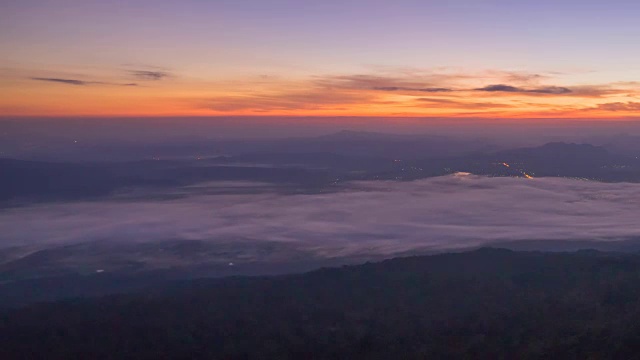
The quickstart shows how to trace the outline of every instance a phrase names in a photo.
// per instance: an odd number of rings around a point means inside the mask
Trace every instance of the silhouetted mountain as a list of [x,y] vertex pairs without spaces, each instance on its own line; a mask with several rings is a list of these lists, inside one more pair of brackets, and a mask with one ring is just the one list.
[[577,144],[569,143],[556,142],[548,143],[539,147],[508,150],[497,153],[497,157],[499,157],[510,160],[534,162],[561,162],[566,164],[577,163],[605,164],[613,159],[619,158],[612,155],[605,149],[601,147],[588,144]]
[[348,180],[410,180],[450,174],[458,171],[491,176],[574,177],[602,181],[640,181],[640,158],[614,154],[601,147],[585,144],[549,143],[539,147],[492,151],[479,151],[482,143],[458,145],[450,139],[428,138],[420,136],[349,132],[321,137],[253,144],[263,150],[211,158],[172,160],[150,160],[127,162],[56,163],[0,159],[0,201],[15,200],[53,200],[82,199],[106,196],[116,191],[134,188],[173,188],[211,181],[249,181],[317,188]]
[[47,199],[78,198],[105,195],[122,185],[121,181],[105,168],[93,165],[37,162],[6,159],[0,159],[0,200],[7,200],[17,198],[36,198]]
[[284,139],[265,144],[260,151],[281,153],[286,152],[331,153],[355,157],[376,157],[384,159],[416,159],[428,157],[459,156],[481,151],[494,150],[498,148],[487,141],[479,139],[458,139],[451,137],[421,134],[413,135],[394,134],[354,131],[342,131],[337,133],[314,137]]
[[154,161],[150,160],[120,163],[59,163],[5,159],[0,159],[0,201],[16,200],[21,201],[73,200],[107,196],[118,190],[126,190],[134,188],[173,188],[213,181],[248,181],[290,185],[308,187],[322,186],[329,182],[328,174],[324,171],[291,167],[263,166],[231,166],[223,164],[216,165],[202,161],[190,160]]
[[341,131],[315,137],[315,139],[328,140],[343,140],[352,141],[367,140],[388,141],[411,140],[432,140],[434,139],[447,140],[447,138],[442,136],[436,136],[420,134],[416,135],[404,134],[396,134],[348,130],[343,130]]
[[81,355],[92,359],[211,358],[248,359],[269,358],[288,359],[311,358],[405,359],[500,358],[512,359],[563,358],[634,358],[640,350],[640,308],[637,299],[640,294],[640,254],[623,255],[586,251],[568,254],[522,253],[496,249],[482,249],[467,253],[397,259],[363,265],[321,270],[301,275],[260,278],[236,278],[191,281],[138,294],[37,305],[5,313],[0,318],[0,357],[10,359],[31,358],[35,354],[46,354],[47,359],[69,359]]
[[620,181],[639,180],[640,170],[640,162],[633,158],[612,154],[602,147],[585,144],[570,144],[557,142],[546,144],[540,147],[509,150],[497,153],[493,158],[498,162],[505,162],[513,166],[519,167],[523,170],[536,176],[549,176],[582,177],[591,179],[602,180]]
[[600,144],[609,151],[615,154],[630,156],[635,157],[640,157],[640,136],[624,133],[611,136],[594,136],[588,143]]

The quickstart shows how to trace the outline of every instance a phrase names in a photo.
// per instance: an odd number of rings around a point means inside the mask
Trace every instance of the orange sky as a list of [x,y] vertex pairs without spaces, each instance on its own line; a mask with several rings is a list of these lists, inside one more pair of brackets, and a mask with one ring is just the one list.
[[190,78],[177,72],[160,70],[133,70],[124,68],[114,70],[108,75],[89,76],[27,77],[28,71],[4,74],[5,80],[0,87],[0,114],[7,116],[166,116],[265,115],[321,116],[404,116],[537,118],[624,118],[637,116],[640,111],[640,95],[636,89],[637,83],[587,84],[564,84],[562,76],[491,70],[469,73],[459,70],[422,70],[346,75],[320,75],[297,78],[286,78],[278,76],[247,76],[217,81]]
[[638,45],[640,3],[623,0],[571,0],[505,1],[453,0],[449,2],[405,0],[330,0],[304,3],[298,0],[176,1],[23,0],[6,3],[0,17],[0,116],[225,116],[236,115],[466,117],[531,118],[636,118],[640,112],[640,52]]

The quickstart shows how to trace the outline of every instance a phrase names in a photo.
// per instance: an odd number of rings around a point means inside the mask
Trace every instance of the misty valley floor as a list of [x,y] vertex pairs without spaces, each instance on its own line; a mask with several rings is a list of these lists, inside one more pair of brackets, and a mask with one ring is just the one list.
[[326,192],[279,191],[293,187],[246,181],[222,181],[172,188],[180,196],[150,197],[146,194],[116,195],[105,198],[31,203],[0,211],[0,294],[0,306],[13,306],[35,301],[48,301],[74,296],[102,295],[144,288],[176,280],[206,277],[283,274],[403,256],[467,250],[485,246],[494,246],[530,250],[569,250],[595,248],[606,251],[638,251],[640,183],[610,183],[551,177],[532,179],[455,174],[411,181],[353,181]]
[[7,359],[47,358],[52,359],[90,358],[95,359],[287,359],[313,358],[322,359],[355,358],[369,359],[476,358],[532,359],[553,358],[573,359],[636,358],[640,353],[640,255],[636,253],[615,253],[590,250],[566,253],[522,252],[486,248],[470,252],[395,259],[361,265],[322,269],[304,274],[272,277],[234,277],[216,280],[194,280],[162,286],[142,293],[32,305],[0,314],[0,357]]

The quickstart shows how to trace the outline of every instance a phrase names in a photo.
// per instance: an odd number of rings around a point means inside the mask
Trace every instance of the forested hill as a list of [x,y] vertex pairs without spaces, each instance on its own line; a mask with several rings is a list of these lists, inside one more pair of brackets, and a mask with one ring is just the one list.
[[306,274],[264,278],[234,278],[192,281],[154,292],[36,305],[5,313],[0,321],[0,358],[93,359],[358,359],[448,359],[452,358],[571,359],[638,358],[640,353],[640,255],[582,251],[575,253],[542,253],[481,249],[474,252],[394,259],[378,263],[315,271]]

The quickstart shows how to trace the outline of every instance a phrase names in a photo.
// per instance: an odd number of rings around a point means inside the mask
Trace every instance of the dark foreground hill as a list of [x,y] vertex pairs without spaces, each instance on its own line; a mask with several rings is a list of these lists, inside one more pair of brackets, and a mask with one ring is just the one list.
[[482,249],[474,252],[398,259],[356,266],[321,270],[301,275],[193,281],[148,293],[35,305],[3,314],[0,318],[0,358],[59,359],[347,359],[501,358],[510,359],[592,359],[640,357],[640,255],[603,253],[594,251],[558,254]]

